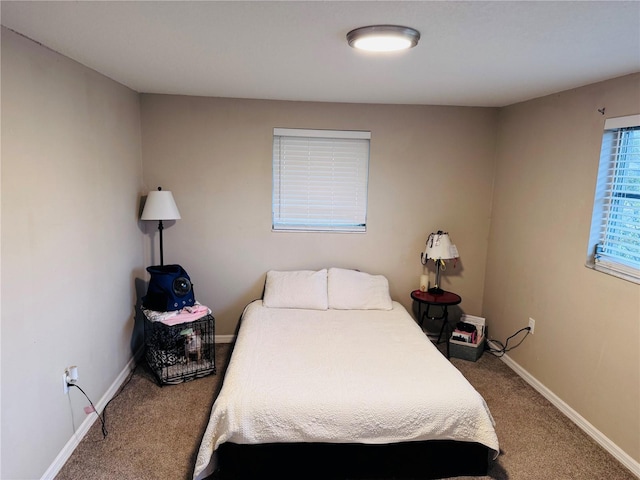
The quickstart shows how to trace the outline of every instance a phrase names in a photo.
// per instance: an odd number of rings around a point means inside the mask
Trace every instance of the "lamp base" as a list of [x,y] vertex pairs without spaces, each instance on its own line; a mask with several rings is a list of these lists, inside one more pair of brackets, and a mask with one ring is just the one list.
[[427,292],[433,294],[443,294],[444,292],[444,290],[438,287],[432,287],[427,290]]

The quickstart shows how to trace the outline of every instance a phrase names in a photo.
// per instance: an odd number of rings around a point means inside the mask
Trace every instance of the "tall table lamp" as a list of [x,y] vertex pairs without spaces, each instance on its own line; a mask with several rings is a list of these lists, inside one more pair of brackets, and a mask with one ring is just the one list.
[[158,190],[149,192],[140,220],[158,220],[158,224],[160,248],[160,265],[164,265],[163,260],[163,220],[176,220],[181,219],[181,217],[171,191],[163,191],[161,187],[158,187]]
[[426,265],[429,259],[433,260],[436,265],[436,277],[434,287],[429,288],[427,292],[434,294],[440,294],[445,291],[440,287],[440,272],[446,268],[445,260],[457,259],[459,256],[457,248],[451,241],[448,233],[440,230],[435,233],[431,233],[427,239],[425,251],[421,255],[421,264]]

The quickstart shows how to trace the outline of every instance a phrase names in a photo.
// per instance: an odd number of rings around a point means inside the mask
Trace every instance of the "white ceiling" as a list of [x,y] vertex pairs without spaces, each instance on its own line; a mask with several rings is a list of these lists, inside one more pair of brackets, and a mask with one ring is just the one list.
[[[486,106],[502,106],[618,76],[640,71],[640,1],[372,1],[225,1],[1,1],[1,24],[140,92],[247,98],[345,102]],[[422,37],[417,47],[401,54],[364,54],[349,47],[344,36],[350,29],[373,24],[399,24],[419,29]]]

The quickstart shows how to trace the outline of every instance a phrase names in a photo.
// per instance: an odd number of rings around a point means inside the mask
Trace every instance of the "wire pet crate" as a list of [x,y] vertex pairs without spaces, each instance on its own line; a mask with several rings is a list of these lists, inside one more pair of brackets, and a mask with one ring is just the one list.
[[215,318],[209,314],[194,321],[170,326],[160,322],[153,322],[145,317],[145,356],[147,363],[161,386],[167,384],[177,384],[216,373],[215,358]]

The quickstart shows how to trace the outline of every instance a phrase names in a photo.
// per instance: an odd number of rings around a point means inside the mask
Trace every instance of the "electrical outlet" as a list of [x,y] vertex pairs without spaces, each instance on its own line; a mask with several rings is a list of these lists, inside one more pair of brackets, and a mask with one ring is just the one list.
[[535,321],[534,319],[530,317],[528,326],[530,330],[529,331],[530,334],[534,334],[535,326]]
[[66,368],[63,374],[63,390],[64,394],[68,394],[69,390],[69,384],[77,382],[78,378],[78,369],[76,365],[70,366]]

